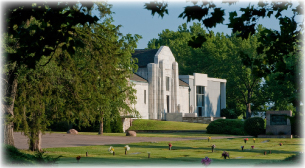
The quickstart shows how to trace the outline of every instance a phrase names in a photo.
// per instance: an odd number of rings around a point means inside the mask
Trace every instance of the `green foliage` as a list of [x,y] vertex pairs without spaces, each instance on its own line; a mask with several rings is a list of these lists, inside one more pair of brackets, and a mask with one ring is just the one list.
[[47,128],[53,131],[65,132],[69,130],[70,129],[72,129],[72,124],[66,121],[61,121],[57,122],[54,122]]
[[221,114],[220,112],[221,117],[226,117],[226,119],[237,119],[237,115],[234,111],[233,109],[221,109]]
[[3,149],[5,162],[7,162],[9,164],[19,164],[23,165],[28,164],[33,164],[34,157],[31,155],[20,152],[16,147],[9,145],[4,145],[4,151]]
[[114,133],[123,133],[123,125],[121,117],[118,115],[113,119],[113,121],[111,123],[111,132]]
[[264,120],[260,117],[251,117],[253,118],[246,119],[244,123],[244,129],[247,134],[254,136],[256,136],[260,134],[264,134]]
[[34,165],[32,164],[47,165],[54,164],[59,161],[59,160],[61,156],[54,157],[49,155],[46,155],[44,151],[38,152],[37,152],[33,155],[24,153],[19,151],[16,147],[9,145],[4,145],[4,154],[5,162],[11,165]]
[[245,135],[244,127],[243,126],[244,122],[240,120],[236,119],[219,119],[215,121],[213,121],[211,122],[206,129],[208,134],[224,134],[241,135]]

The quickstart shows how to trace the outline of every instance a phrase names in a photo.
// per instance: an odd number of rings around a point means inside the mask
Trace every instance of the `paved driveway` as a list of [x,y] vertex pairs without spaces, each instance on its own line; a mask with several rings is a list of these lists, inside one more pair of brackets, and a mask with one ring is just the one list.
[[[193,140],[207,139],[207,137],[193,138],[178,138],[156,137],[146,137],[114,136],[109,136],[87,135],[73,135],[69,134],[47,133],[44,135],[42,135],[42,148],[65,147],[89,146],[94,145],[99,145],[122,144],[126,144],[138,142],[149,142],[170,141]],[[28,149],[28,144],[27,142],[28,138],[20,133],[21,132],[14,132],[14,140],[15,146],[19,149]],[[231,138],[247,137],[245,136],[230,136],[226,137],[216,137],[212,139]]]

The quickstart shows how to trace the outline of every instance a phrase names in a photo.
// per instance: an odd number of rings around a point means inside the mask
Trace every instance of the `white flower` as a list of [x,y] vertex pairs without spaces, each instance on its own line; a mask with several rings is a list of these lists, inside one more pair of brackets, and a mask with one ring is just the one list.
[[111,154],[112,153],[114,152],[114,149],[111,145],[108,150]]
[[127,144],[124,148],[125,150],[129,151],[130,149],[130,148]]

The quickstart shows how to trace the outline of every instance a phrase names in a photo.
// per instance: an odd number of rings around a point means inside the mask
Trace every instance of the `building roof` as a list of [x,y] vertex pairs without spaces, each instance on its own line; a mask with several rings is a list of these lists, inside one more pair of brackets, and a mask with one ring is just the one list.
[[148,82],[146,79],[134,73],[133,74],[130,79],[130,80],[140,82]]
[[132,56],[133,58],[137,58],[138,59],[138,63],[137,63],[139,68],[147,67],[147,64],[152,63],[154,63],[154,58],[159,49],[136,49],[134,54],[133,52]]
[[189,85],[185,82],[180,79],[179,80],[179,86],[184,86],[189,87]]

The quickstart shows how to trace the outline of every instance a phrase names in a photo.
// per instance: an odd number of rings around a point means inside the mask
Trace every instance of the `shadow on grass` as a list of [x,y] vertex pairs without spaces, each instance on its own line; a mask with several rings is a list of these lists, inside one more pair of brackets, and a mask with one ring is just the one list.
[[[154,156],[150,158],[139,156],[139,158],[115,158],[115,156],[112,158],[105,158],[89,157],[85,157],[80,159],[79,164],[75,158],[62,158],[58,163],[59,166],[72,166],[77,165],[82,166],[86,165],[87,166],[141,166],[173,166],[177,167],[182,166],[182,167],[189,166],[202,166],[201,161],[203,157],[183,157],[169,158],[163,157],[153,158]],[[274,159],[270,160],[258,159],[224,159],[218,158],[220,159],[211,159],[213,160],[210,166],[252,166],[257,165],[268,164],[268,165],[285,163],[287,161],[281,161]]]

